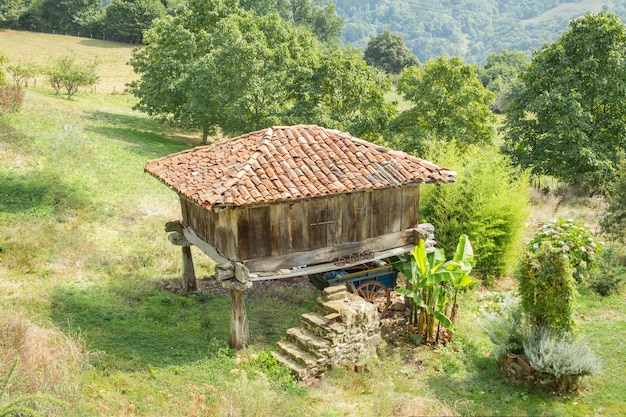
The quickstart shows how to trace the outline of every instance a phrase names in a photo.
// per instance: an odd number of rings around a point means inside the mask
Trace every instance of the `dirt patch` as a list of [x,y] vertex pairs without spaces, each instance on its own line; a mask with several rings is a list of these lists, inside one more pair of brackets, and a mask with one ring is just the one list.
[[[307,276],[299,276],[301,277],[288,278],[277,280],[270,280],[254,282],[253,286],[246,291],[246,296],[253,298],[257,297],[282,298],[289,292],[294,293],[304,292],[308,293],[319,292],[309,281]],[[205,276],[196,280],[199,294],[207,292],[220,296],[230,296],[230,290],[223,288],[220,282],[214,276]],[[181,294],[182,287],[180,279],[173,278],[164,280],[162,289],[177,294]]]

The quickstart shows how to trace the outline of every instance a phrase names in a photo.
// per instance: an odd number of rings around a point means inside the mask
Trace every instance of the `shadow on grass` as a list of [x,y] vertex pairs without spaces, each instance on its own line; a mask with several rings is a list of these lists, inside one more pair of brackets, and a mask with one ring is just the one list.
[[554,406],[558,403],[566,401],[568,399],[554,397],[536,388],[530,388],[511,382],[501,375],[496,360],[492,357],[483,356],[474,351],[464,356],[464,364],[468,373],[465,378],[455,378],[452,372],[442,372],[427,379],[426,382],[433,394],[442,402],[449,405],[462,415],[498,415],[502,416],[567,415]]
[[153,282],[146,282],[144,286],[137,284],[127,286],[111,282],[85,286],[72,285],[60,287],[52,297],[51,318],[57,325],[70,334],[79,334],[85,341],[89,350],[105,353],[100,356],[100,365],[106,368],[133,370],[144,369],[149,366],[157,367],[190,363],[211,357],[221,349],[226,348],[229,328],[229,298],[205,294],[187,297],[176,295],[161,289]]
[[[136,283],[127,286],[113,282],[83,286],[70,285],[59,288],[53,296],[51,318],[57,325],[70,334],[79,334],[86,342],[88,349],[105,352],[99,364],[105,368],[133,370],[144,369],[149,366],[160,367],[190,363],[213,357],[220,350],[226,348],[230,329],[230,297],[204,292],[186,297],[171,293],[159,287],[159,282],[149,281],[142,286]],[[295,325],[303,312],[310,311],[313,305],[313,297],[307,297],[300,291],[285,299],[265,295],[246,298],[252,344],[256,346],[273,344],[285,336],[286,329]]]
[[21,171],[0,171],[0,212],[45,215],[53,215],[68,211],[86,208],[89,204],[89,200],[81,190],[68,184],[56,175],[43,173],[37,170]]
[[128,143],[126,148],[138,155],[148,158],[155,158],[163,156],[199,145],[199,138],[185,136],[171,127],[167,126],[156,120],[143,117],[96,111],[91,114],[91,119],[105,122],[107,126],[98,126],[85,128],[105,137]]

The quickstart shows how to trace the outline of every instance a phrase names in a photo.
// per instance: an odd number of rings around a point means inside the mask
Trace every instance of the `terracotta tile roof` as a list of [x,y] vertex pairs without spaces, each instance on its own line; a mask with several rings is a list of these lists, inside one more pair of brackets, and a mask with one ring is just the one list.
[[326,196],[334,194],[428,182],[455,182],[456,173],[405,153],[388,149],[354,137],[348,133],[311,125],[299,125],[286,127],[274,127],[250,133],[214,144],[195,148],[147,162],[143,168],[175,191],[209,209],[221,206],[237,206],[269,203]]

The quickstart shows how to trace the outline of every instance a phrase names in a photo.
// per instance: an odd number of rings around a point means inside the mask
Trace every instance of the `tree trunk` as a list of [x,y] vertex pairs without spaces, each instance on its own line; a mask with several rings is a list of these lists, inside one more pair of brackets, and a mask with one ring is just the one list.
[[249,344],[249,331],[248,322],[244,300],[244,292],[236,289],[231,289],[231,307],[230,330],[230,334],[228,342],[230,347],[234,349],[241,349]]
[[185,294],[197,291],[197,286],[195,273],[192,256],[191,250],[190,246],[182,246],[182,264],[183,268],[182,279],[182,292]]

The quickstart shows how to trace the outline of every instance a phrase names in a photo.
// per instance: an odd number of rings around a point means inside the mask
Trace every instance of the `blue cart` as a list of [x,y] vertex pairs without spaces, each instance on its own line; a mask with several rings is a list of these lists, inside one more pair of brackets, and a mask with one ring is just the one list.
[[390,289],[395,288],[397,279],[397,272],[392,265],[383,265],[377,266],[365,264],[357,267],[331,271],[321,274],[313,274],[309,276],[310,282],[317,288],[321,290],[328,286],[335,285],[346,284],[349,290],[370,302],[377,304],[382,316],[386,313],[391,303],[390,296]]

